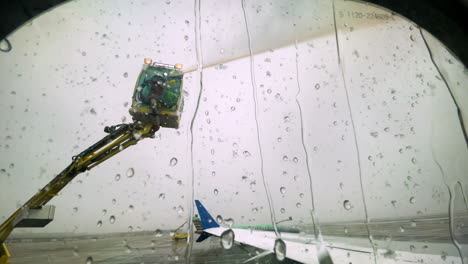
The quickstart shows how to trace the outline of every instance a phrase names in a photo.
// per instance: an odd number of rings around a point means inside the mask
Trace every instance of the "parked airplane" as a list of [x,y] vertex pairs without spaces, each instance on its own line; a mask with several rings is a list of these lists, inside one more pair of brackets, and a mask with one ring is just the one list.
[[211,236],[215,236],[220,237],[222,246],[227,249],[231,248],[235,242],[252,246],[265,251],[244,262],[248,262],[265,256],[271,254],[275,254],[278,260],[283,260],[286,258],[305,263],[318,264],[328,264],[333,262],[328,252],[327,246],[316,242],[313,236],[307,234],[301,233],[299,229],[288,227],[277,226],[280,237],[275,234],[273,226],[269,225],[243,226],[221,227],[208,212],[198,199],[195,201],[199,214],[202,228],[202,232],[196,242],[200,242]]

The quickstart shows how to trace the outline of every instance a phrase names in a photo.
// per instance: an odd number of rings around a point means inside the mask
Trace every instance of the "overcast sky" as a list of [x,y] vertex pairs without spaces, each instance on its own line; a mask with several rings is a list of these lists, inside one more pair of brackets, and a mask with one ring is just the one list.
[[[314,200],[320,222],[360,220],[370,219],[420,216],[447,213],[449,199],[446,184],[451,187],[458,181],[467,189],[468,154],[454,103],[447,87],[434,65],[419,29],[408,21],[381,9],[352,2],[336,1],[336,37],[331,3],[324,1],[295,1],[290,4],[248,3],[246,7],[248,25],[254,56],[254,72],[250,70],[249,47],[243,11],[239,1],[202,1],[201,26],[203,65],[203,88],[193,131],[189,131],[200,87],[196,63],[193,3],[170,1],[83,1],[66,3],[38,17],[9,36],[14,50],[0,53],[0,108],[3,127],[1,131],[0,222],[6,218],[71,162],[71,158],[104,136],[103,127],[130,121],[128,110],[134,85],[145,57],[171,64],[184,63],[184,108],[180,129],[160,129],[155,139],[146,139],[89,172],[80,175],[49,203],[57,206],[55,220],[39,232],[105,232],[175,228],[185,221],[191,202],[191,174],[190,135],[194,136],[194,198],[201,200],[212,214],[234,219],[235,224],[271,224],[264,179],[271,193],[274,212],[278,221],[292,216],[294,224],[310,224],[311,194]],[[468,83],[463,66],[428,33],[424,35],[449,76],[448,82],[456,98],[467,98],[461,84]],[[135,170],[133,177],[126,176],[129,169]],[[112,225],[109,220],[112,215],[117,219]],[[171,167],[170,161],[177,158],[177,163]],[[255,116],[254,91],[257,100]]]

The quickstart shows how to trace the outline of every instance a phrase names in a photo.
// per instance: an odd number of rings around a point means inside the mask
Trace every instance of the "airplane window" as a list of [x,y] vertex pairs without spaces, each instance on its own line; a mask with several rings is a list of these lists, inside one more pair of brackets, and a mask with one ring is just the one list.
[[[0,42],[0,108],[3,127],[0,131],[0,224],[0,263],[242,263],[247,260],[262,263],[468,263],[468,155],[467,146],[468,116],[467,67],[429,32],[403,17],[381,7],[354,1],[164,1],[69,1],[29,21]],[[124,136],[113,148],[101,152],[101,146],[120,135]],[[74,172],[67,167],[91,159],[89,167]],[[33,195],[47,193],[32,207],[24,206]],[[55,176],[77,174],[47,185]]]

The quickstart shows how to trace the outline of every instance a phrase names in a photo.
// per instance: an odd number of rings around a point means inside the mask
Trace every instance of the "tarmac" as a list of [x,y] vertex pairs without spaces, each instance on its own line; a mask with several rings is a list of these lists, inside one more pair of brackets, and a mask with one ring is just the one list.
[[[116,234],[59,238],[55,237],[47,239],[27,238],[10,240],[8,247],[12,256],[10,260],[11,264],[66,263],[75,264],[134,264],[167,263],[186,263],[185,257],[187,246],[187,240],[173,241],[167,233],[160,237],[144,232],[134,234]],[[189,263],[242,263],[256,254],[256,249],[249,246],[240,247],[236,246],[228,250],[222,248],[217,237],[212,237],[201,243],[193,243],[192,252]],[[279,263],[273,254],[261,259],[260,263]],[[280,263],[298,263],[290,260]],[[92,262],[86,262],[92,257]]]
[[[170,231],[165,231],[162,235],[147,231],[137,232],[102,234],[13,234],[6,242],[12,256],[10,260],[11,264],[63,263],[78,264],[139,264],[162,263],[207,263],[241,263],[262,252],[247,245],[236,245],[228,250],[223,249],[220,244],[219,238],[211,237],[201,243],[193,243],[192,251],[188,260],[185,256],[188,248],[186,240],[175,241],[170,238]],[[372,248],[366,227],[362,222],[330,223],[321,226],[325,241],[330,251],[331,256],[335,263],[373,263],[372,254],[375,250],[379,263],[461,263],[460,254],[468,259],[468,215],[459,216],[453,228],[451,237],[449,218],[442,216],[436,216],[429,218],[378,220],[369,225],[375,247]],[[252,263],[279,263],[273,253]],[[313,238],[312,231],[304,226],[300,235]],[[291,260],[287,260],[280,263],[298,263]],[[461,250],[457,249],[454,240],[461,246]]]

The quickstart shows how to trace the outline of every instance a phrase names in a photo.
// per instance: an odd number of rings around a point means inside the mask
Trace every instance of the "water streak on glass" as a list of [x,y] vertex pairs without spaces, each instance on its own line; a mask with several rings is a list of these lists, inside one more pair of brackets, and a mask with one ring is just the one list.
[[447,189],[447,191],[449,195],[449,209],[448,207],[449,213],[448,211],[449,217],[449,229],[451,241],[455,247],[456,248],[461,260],[461,263],[464,264],[462,249],[461,245],[458,242],[455,237],[454,232],[454,201],[455,197],[454,194],[454,190],[452,190],[448,182],[444,171],[435,156],[434,153],[433,145],[431,145],[431,151],[432,157],[438,168],[442,177],[444,183]]
[[346,96],[347,105],[349,112],[353,134],[356,151],[360,185],[361,196],[363,203],[364,211],[369,242],[370,242],[373,250],[373,263],[377,264],[377,249],[374,243],[372,235],[370,231],[369,225],[370,221],[368,214],[367,205],[365,196],[364,191],[362,175],[361,162],[359,149],[356,132],[355,123],[353,119],[353,115],[349,98],[349,93],[347,88],[343,66],[341,59],[341,56],[339,46],[338,32],[336,19],[335,0],[332,1],[335,38],[337,48],[337,52],[339,68],[341,75]]
[[[455,195],[454,190],[451,189],[450,184],[447,180],[445,173],[442,168],[442,167],[436,158],[434,151],[433,144],[431,144],[431,149],[432,157],[438,168],[441,174],[444,183],[447,189],[449,196],[449,228],[450,232],[451,240],[453,244],[456,248],[458,252],[461,259],[461,263],[464,264],[464,260],[462,246],[458,242],[455,237],[454,232],[454,203]],[[422,38],[427,49],[432,62],[438,73],[441,77],[449,93],[456,108],[461,127],[466,141],[468,140],[466,132],[464,129],[464,124],[460,109],[449,86],[447,82],[434,59],[432,52],[425,38],[421,28],[418,29]],[[463,196],[465,202],[467,200]]]
[[461,182],[460,181],[456,183],[458,184],[461,191],[462,196],[465,207],[465,210],[468,211],[468,198],[466,193]]
[[462,247],[455,237],[455,232],[454,230],[455,226],[454,221],[455,217],[454,212],[455,203],[454,205],[455,199],[455,195],[454,190],[451,189],[450,186],[447,186],[450,201],[449,204],[449,226],[450,234],[452,242],[456,248],[460,256],[461,262],[463,264],[465,263],[464,260]]
[[[453,224],[450,226],[456,231],[454,235],[455,235],[455,239],[457,243],[462,244],[460,245],[461,251],[462,263],[467,263],[468,259],[468,249],[466,246],[466,242],[461,241],[464,235],[460,230],[465,224],[464,222],[466,221],[464,216],[468,213],[468,206],[466,194],[460,181],[455,184],[454,191],[454,207],[453,205],[454,219]],[[458,232],[458,237],[457,235]]]
[[311,212],[314,234],[316,242],[318,242],[317,247],[323,243],[323,239],[320,228],[318,220],[316,216],[315,207],[313,188],[313,182],[312,177],[310,171],[309,158],[309,154],[306,147],[304,137],[303,114],[301,105],[298,98],[301,92],[301,87],[299,79],[299,53],[298,49],[297,40],[295,42],[295,48],[296,54],[295,58],[296,72],[296,80],[298,89],[295,98],[297,106],[298,106],[300,122],[301,140],[302,145],[305,155],[305,161],[307,169],[309,180],[309,185],[311,197]]
[[197,70],[199,74],[199,91],[196,105],[193,116],[191,120],[190,127],[190,135],[191,169],[191,176],[189,184],[190,188],[190,199],[188,225],[188,234],[187,241],[188,245],[185,259],[186,263],[190,263],[190,259],[192,251],[193,245],[193,235],[194,237],[192,220],[194,212],[194,179],[195,175],[194,164],[194,153],[193,144],[194,140],[193,133],[193,129],[196,117],[198,113],[203,86],[203,65],[202,61],[201,38],[201,17],[200,13],[201,9],[201,0],[195,0],[194,12],[195,20],[194,26],[195,34],[196,55],[197,61]]
[[276,236],[280,238],[280,234],[278,231],[276,223],[276,218],[271,196],[271,193],[269,189],[268,183],[264,174],[264,163],[261,144],[260,137],[260,131],[258,119],[257,114],[258,116],[258,103],[256,91],[257,87],[255,79],[254,64],[254,57],[252,47],[252,42],[249,30],[248,21],[246,12],[245,7],[245,0],[242,0],[242,7],[248,41],[250,62],[250,72],[252,88],[254,104],[254,115],[256,126],[256,130],[257,140],[259,151],[261,164],[260,165],[263,184],[266,193],[269,206],[272,224],[274,228]]
[[419,31],[422,38],[427,49],[432,62],[436,69],[439,75],[442,79],[447,88],[455,106],[457,110],[458,117],[461,127],[467,146],[468,146],[468,135],[466,130],[465,129],[465,124],[461,110],[455,98],[453,93],[444,76],[440,70],[437,64],[434,60],[434,58],[431,50],[425,38],[421,28],[419,26]]

